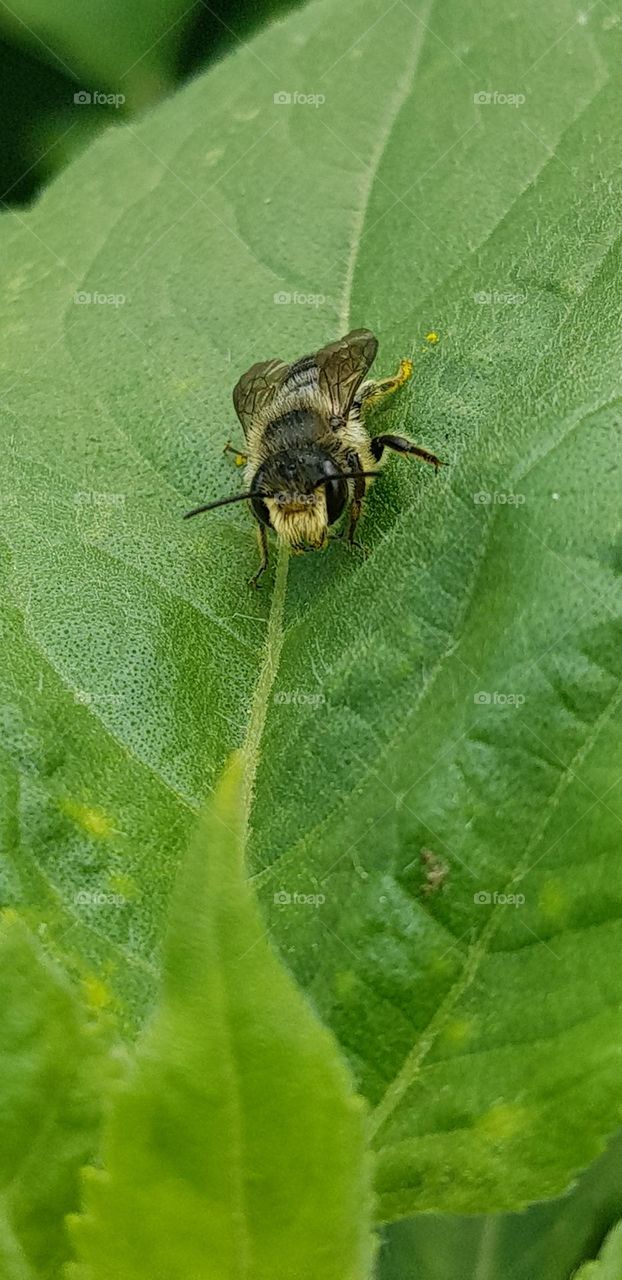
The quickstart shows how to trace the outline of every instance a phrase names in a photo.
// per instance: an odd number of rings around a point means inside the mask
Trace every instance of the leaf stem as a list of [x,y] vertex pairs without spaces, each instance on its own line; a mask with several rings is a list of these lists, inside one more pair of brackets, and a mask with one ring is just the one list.
[[244,807],[244,845],[248,840],[250,817],[254,796],[256,776],[259,763],[261,744],[267,714],[268,702],[278,668],[283,640],[283,618],[289,559],[289,549],[282,543],[279,548],[274,586],[262,665],[252,701],[247,731],[243,745],[244,769],[243,797]]

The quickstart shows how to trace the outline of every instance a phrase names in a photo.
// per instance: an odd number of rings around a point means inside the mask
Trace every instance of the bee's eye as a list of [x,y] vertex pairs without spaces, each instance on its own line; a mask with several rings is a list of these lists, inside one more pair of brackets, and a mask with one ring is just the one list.
[[328,521],[329,525],[334,523],[338,519],[342,513],[346,502],[347,494],[347,487],[344,481],[339,479],[329,481],[324,485],[326,496],[326,501]]
[[251,504],[255,515],[262,524],[269,526],[271,524],[269,511],[264,501],[259,498],[252,497]]

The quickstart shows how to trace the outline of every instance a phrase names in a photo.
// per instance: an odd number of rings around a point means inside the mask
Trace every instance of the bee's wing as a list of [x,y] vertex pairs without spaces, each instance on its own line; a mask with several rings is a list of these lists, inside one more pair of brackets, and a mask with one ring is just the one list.
[[282,385],[291,366],[277,359],[272,360],[255,364],[240,378],[233,391],[233,400],[235,409],[247,438],[254,417],[267,407]]
[[369,330],[353,330],[341,339],[321,349],[314,358],[318,367],[320,388],[328,395],[332,404],[334,415],[342,417],[347,416],[355,394],[374,360],[379,342]]

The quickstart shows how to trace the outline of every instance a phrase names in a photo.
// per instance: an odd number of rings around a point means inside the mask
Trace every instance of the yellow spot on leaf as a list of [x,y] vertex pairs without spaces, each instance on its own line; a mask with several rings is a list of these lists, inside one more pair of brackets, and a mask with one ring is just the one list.
[[111,892],[119,895],[129,901],[135,899],[139,893],[139,889],[135,881],[131,876],[123,874],[112,874],[107,877],[106,886]]
[[442,1039],[449,1045],[455,1048],[459,1048],[466,1044],[473,1037],[475,1030],[475,1023],[474,1019],[468,1018],[456,1018],[449,1021],[444,1028],[442,1035]]
[[114,828],[105,814],[101,810],[66,797],[61,803],[61,808],[63,812],[85,830],[89,835],[101,838],[109,837],[114,832]]
[[527,1121],[528,1113],[525,1108],[514,1104],[496,1103],[476,1121],[475,1129],[493,1140],[504,1141],[513,1137],[524,1129]]
[[436,977],[445,977],[452,973],[456,966],[456,961],[450,953],[448,953],[432,960],[429,966],[430,975]]
[[547,920],[557,923],[563,922],[567,918],[569,903],[566,891],[560,882],[555,880],[548,880],[543,886],[538,899],[538,906],[541,913]]
[[87,977],[82,980],[82,988],[87,1004],[94,1009],[100,1009],[104,1008],[110,1004],[112,1000],[112,995],[105,983],[98,977],[93,975]]

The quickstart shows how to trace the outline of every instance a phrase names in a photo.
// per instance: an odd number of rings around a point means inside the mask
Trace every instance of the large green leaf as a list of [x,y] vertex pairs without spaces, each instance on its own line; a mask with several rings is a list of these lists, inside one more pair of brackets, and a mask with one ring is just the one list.
[[3,1280],[55,1280],[69,1251],[64,1222],[65,1214],[78,1208],[78,1176],[81,1166],[94,1152],[99,1124],[102,1086],[111,1075],[97,1036],[89,1026],[65,978],[53,969],[20,921],[8,918],[0,925],[0,985],[2,992],[2,1016],[0,1020],[0,1113],[3,1122],[0,1161],[0,1270]]
[[[23,44],[57,71],[64,71],[87,83],[87,92],[109,94],[113,89],[136,105],[149,100],[171,85],[183,32],[201,5],[183,0],[135,0],[128,4],[121,0],[92,0],[87,7],[79,0],[12,0],[11,6],[2,5],[0,12],[0,29],[17,42]],[[86,104],[79,102],[79,109],[84,112]]]
[[[620,659],[619,423],[620,316],[619,5],[582,15],[563,0],[504,13],[489,1],[462,9],[320,0],[257,39],[140,124],[108,135],[54,185],[32,215],[3,219],[2,345],[8,664],[4,733],[8,888],[93,993],[130,1026],[142,1020],[157,975],[159,935],[176,862],[196,810],[233,744],[246,743],[250,852],[274,940],[344,1047],[374,1111],[381,1215],[388,1219],[420,1209],[467,1211],[509,1208],[560,1190],[618,1124],[622,993],[619,747]],[[256,557],[248,519],[239,508],[184,525],[181,511],[238,483],[221,446],[236,430],[229,398],[233,381],[255,358],[299,356],[354,324],[379,333],[381,373],[413,350],[417,376],[388,419],[452,463],[440,476],[395,458],[367,505],[365,562],[342,549],[286,563],[256,597],[245,586]],[[436,893],[425,894],[425,849],[449,872]],[[477,893],[525,895],[521,907],[474,900]]]
[[183,869],[172,917],[162,1000],[138,1051],[136,1066],[113,1107],[103,1146],[104,1170],[90,1169],[86,1190],[86,1215],[73,1221],[73,1234],[82,1263],[71,1272],[83,1280],[171,1280],[180,1275],[193,1280],[367,1280],[371,1264],[370,1175],[364,1104],[356,1095],[332,1036],[320,1024],[273,951],[245,874],[241,760],[232,760]]

